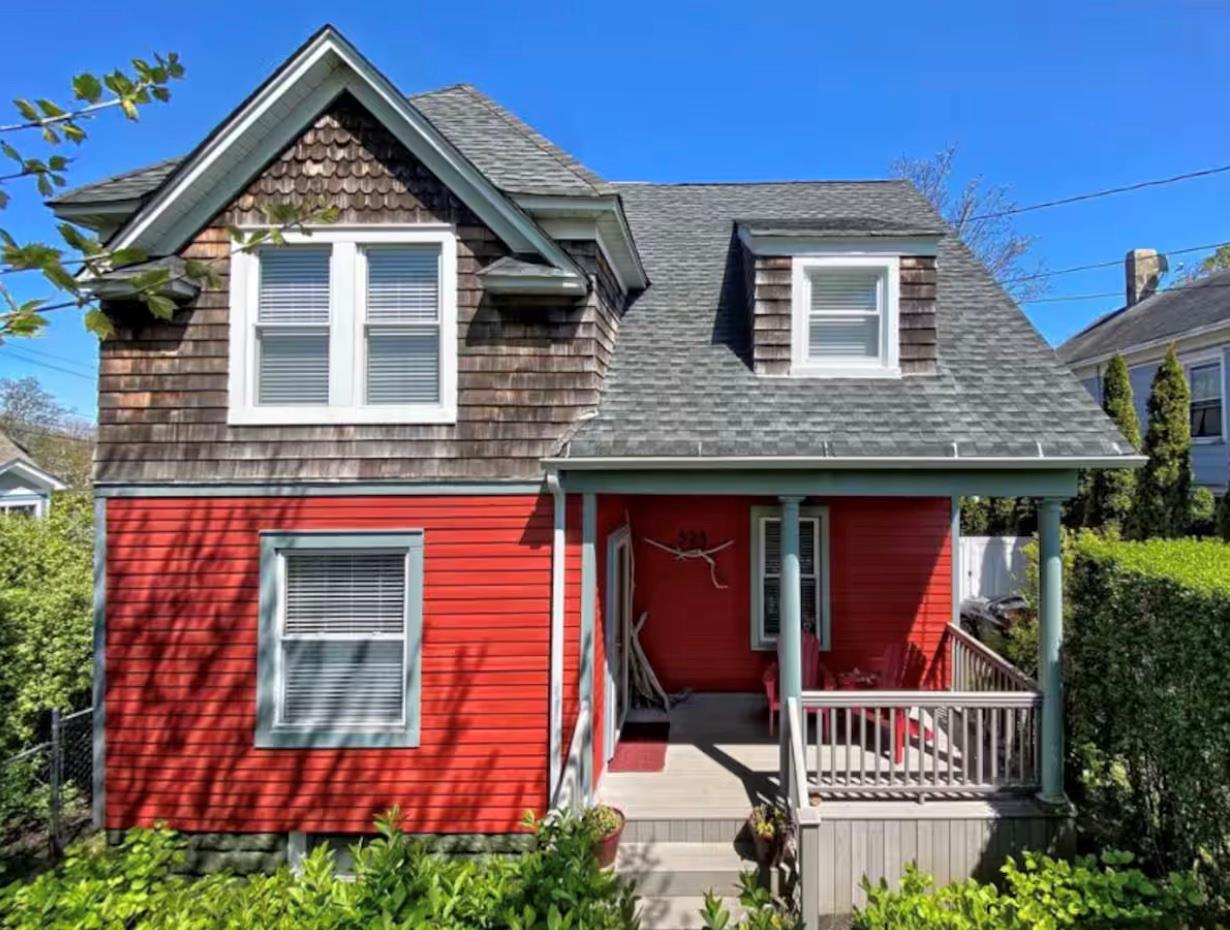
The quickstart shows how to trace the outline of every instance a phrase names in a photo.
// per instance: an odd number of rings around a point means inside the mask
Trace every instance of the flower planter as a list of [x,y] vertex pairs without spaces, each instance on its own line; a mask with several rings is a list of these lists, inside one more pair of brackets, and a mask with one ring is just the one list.
[[764,837],[756,833],[749,821],[749,829],[752,835],[757,863],[762,866],[775,867],[780,864],[784,849],[784,834],[779,832],[770,837]]
[[622,811],[612,808],[619,817],[619,825],[595,842],[595,853],[600,867],[604,868],[612,866],[615,861],[620,840],[626,823],[626,819]]

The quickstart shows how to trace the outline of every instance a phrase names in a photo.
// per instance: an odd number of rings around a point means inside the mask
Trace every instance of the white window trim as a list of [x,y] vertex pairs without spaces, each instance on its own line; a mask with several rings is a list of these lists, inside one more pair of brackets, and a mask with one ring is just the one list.
[[46,517],[50,502],[46,497],[36,495],[14,494],[7,497],[0,497],[0,516],[4,516],[9,511],[19,511],[27,509],[32,509],[31,517],[38,518]]
[[1200,437],[1191,436],[1193,444],[1207,445],[1225,442],[1228,433],[1226,404],[1224,356],[1222,350],[1208,351],[1181,356],[1180,361],[1183,366],[1190,393],[1191,385],[1191,372],[1193,368],[1210,366],[1216,364],[1218,368],[1218,384],[1220,392],[1221,412],[1221,426],[1220,435]]
[[[255,328],[259,282],[259,253],[236,252],[230,259],[230,319],[228,424],[235,425],[307,425],[388,423],[401,424],[452,424],[457,420],[457,238],[453,227],[439,223],[410,226],[332,226],[313,229],[310,235],[299,231],[283,233],[287,246],[331,244],[330,357],[330,405],[257,405]],[[362,404],[365,354],[363,299],[366,284],[358,279],[360,251],[366,246],[433,245],[440,249],[440,398],[436,404],[372,405]]]
[[[782,510],[778,507],[759,506],[751,508],[750,576],[751,580],[750,645],[754,651],[771,651],[776,649],[777,636],[766,634],[764,630],[763,581],[763,560],[765,549],[765,523],[770,520],[780,520]],[[815,632],[823,652],[831,649],[830,582],[829,511],[828,506],[810,505],[800,507],[800,520],[811,519],[818,521],[817,543],[819,550],[816,556],[818,575],[816,614],[820,628]]]
[[[791,376],[802,377],[845,378],[901,378],[899,358],[899,317],[900,255],[813,255],[794,257],[792,261],[792,301]],[[819,269],[839,269],[877,270],[882,274],[883,300],[880,327],[880,358],[863,362],[851,360],[834,364],[815,361],[809,357],[809,317],[811,298],[810,273]]]

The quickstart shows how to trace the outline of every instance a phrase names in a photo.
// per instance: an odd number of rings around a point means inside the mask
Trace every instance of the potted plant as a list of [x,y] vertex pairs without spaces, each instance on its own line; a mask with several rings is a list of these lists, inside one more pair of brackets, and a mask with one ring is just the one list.
[[762,803],[754,806],[748,820],[748,826],[754,843],[757,862],[763,866],[775,866],[779,864],[783,853],[787,826],[785,817],[781,809],[774,804]]
[[599,804],[587,809],[583,815],[583,821],[590,832],[594,842],[595,854],[600,866],[604,868],[613,865],[626,820],[621,810],[606,804]]

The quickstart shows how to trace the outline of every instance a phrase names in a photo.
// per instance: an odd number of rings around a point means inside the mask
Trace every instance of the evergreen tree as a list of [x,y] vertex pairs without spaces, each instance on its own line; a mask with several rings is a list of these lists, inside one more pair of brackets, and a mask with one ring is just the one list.
[[1191,472],[1190,393],[1184,370],[1172,345],[1153,379],[1148,406],[1148,426],[1142,450],[1149,459],[1138,477],[1135,503],[1129,523],[1131,534],[1137,538],[1182,536],[1189,523]]
[[[1087,526],[1098,529],[1113,528],[1122,529],[1127,521],[1134,501],[1137,479],[1135,471],[1131,469],[1099,469],[1089,473],[1086,484],[1088,493],[1083,522]],[[1126,363],[1117,353],[1108,363],[1103,382],[1102,409],[1112,420],[1134,450],[1139,450],[1141,445],[1140,430]]]

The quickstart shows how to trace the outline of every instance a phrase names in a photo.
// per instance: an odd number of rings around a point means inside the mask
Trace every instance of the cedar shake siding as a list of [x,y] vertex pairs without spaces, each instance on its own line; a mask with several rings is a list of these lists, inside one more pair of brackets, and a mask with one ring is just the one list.
[[[113,499],[107,502],[105,826],[117,829],[164,820],[177,830],[229,832],[370,832],[373,816],[397,803],[415,832],[494,833],[515,831],[525,809],[543,813],[547,798],[552,505],[549,495],[469,497]],[[423,530],[424,546],[420,743],[416,748],[271,749],[255,748],[260,531],[346,530]],[[579,602],[579,526],[569,527],[569,663],[576,667]],[[576,673],[564,693],[575,716]]]
[[[493,296],[484,292],[477,272],[509,252],[502,242],[386,130],[353,100],[343,96],[182,250],[183,257],[222,261],[221,280],[168,321],[155,321],[139,308],[114,307],[118,333],[101,346],[99,435],[96,478],[105,483],[244,481],[528,479],[540,476],[539,458],[550,454],[582,413],[595,409],[622,310],[622,295],[594,242],[563,243],[592,280],[592,294],[584,300]],[[335,204],[344,224],[451,223],[458,233],[458,417],[455,425],[228,426],[228,287],[225,258],[231,248],[226,225],[262,223],[261,204]]]
[[[764,375],[789,375],[791,366],[792,259],[788,256],[751,255],[744,247],[744,274],[750,277],[748,293],[752,324],[751,356],[754,372]],[[935,256],[902,256],[900,264],[899,321],[900,367],[905,375],[936,374],[938,365],[938,349],[935,318],[937,273]]]

